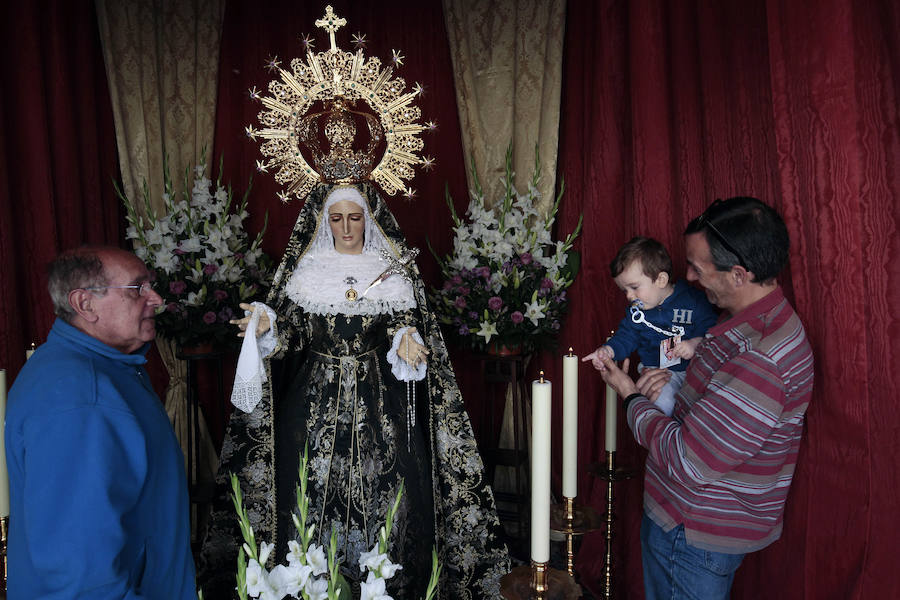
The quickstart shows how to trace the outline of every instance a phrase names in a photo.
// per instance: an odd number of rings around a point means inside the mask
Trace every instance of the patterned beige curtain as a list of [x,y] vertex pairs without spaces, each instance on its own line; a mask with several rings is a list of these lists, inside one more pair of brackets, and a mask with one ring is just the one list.
[[157,211],[162,209],[163,159],[168,154],[170,169],[178,194],[183,188],[184,169],[193,167],[204,148],[211,152],[214,131],[219,49],[224,0],[131,0],[124,2],[113,0],[96,0],[99,25],[113,109],[120,165],[125,193],[132,200],[139,199],[144,181],[148,183],[151,203]]
[[[444,0],[443,4],[451,51],[464,150],[469,161],[474,155],[475,167],[489,205],[502,196],[500,180],[504,173],[507,144],[512,143],[516,186],[521,193],[525,190],[532,175],[535,145],[539,147],[543,174],[539,187],[542,194],[542,206],[537,208],[544,213],[551,206],[556,175],[565,9],[565,0]],[[470,172],[469,185],[473,184]]]
[[[193,167],[204,149],[211,151],[214,131],[219,49],[224,0],[131,0],[124,2],[113,0],[96,0],[99,26],[111,96],[124,193],[142,209],[142,191],[146,181],[152,208],[160,215],[163,211],[163,158],[167,156],[177,195],[184,191],[184,171]],[[189,451],[187,447],[186,365],[175,358],[175,343],[160,337],[156,345],[170,377],[165,403],[166,409],[186,456]],[[201,414],[197,447],[193,461],[197,466],[196,480],[209,482],[214,476],[217,460],[214,449]]]
[[[542,166],[542,176],[538,188],[541,193],[540,213],[546,214],[552,206],[556,181],[565,9],[565,0],[443,0],[445,19],[449,37],[464,150],[468,161],[474,156],[475,168],[489,207],[501,198],[507,146],[512,143],[516,187],[520,193],[525,191],[533,173],[535,145],[539,149]],[[508,449],[513,446],[512,392],[508,389],[499,446]],[[510,492],[515,490],[512,468],[497,467],[494,484],[495,489]],[[468,172],[469,186],[473,187],[472,173]]]

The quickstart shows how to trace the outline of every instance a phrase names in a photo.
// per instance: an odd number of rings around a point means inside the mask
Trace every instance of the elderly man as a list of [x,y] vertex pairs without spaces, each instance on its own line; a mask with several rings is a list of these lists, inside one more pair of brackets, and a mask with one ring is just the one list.
[[93,599],[196,599],[194,567],[190,549],[189,510],[182,454],[166,415],[144,369],[145,354],[155,335],[154,314],[163,299],[151,288],[151,274],[137,256],[116,248],[82,248],[62,254],[49,265],[49,291],[58,317],[46,341],[27,362],[11,388],[6,423],[6,443],[11,493],[8,594],[11,600],[89,598]]
[[774,210],[755,198],[738,197],[714,203],[685,230],[688,279],[700,282],[710,301],[724,310],[717,324],[708,331],[689,366],[670,419],[653,404],[669,375],[666,370],[653,369],[643,372],[636,383],[627,376],[627,359],[621,370],[610,360],[604,361],[603,377],[624,399],[627,419],[637,441],[648,450],[644,490],[644,516],[641,533],[645,588],[647,600],[688,598],[708,600],[728,597],[734,575],[745,554],[765,547],[780,537],[786,497],[796,463],[805,414],[813,386],[813,356],[802,324],[775,279],[787,261],[789,240],[784,222]]

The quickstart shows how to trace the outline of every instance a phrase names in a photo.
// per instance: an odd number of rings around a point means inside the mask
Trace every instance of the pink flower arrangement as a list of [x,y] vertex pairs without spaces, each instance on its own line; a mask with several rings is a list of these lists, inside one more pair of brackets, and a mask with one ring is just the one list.
[[[116,189],[126,208],[129,225],[126,236],[132,240],[135,253],[156,272],[155,287],[166,301],[156,318],[157,331],[163,337],[176,340],[181,346],[207,342],[218,344],[233,342],[235,338],[233,328],[228,323],[238,308],[238,303],[262,297],[271,280],[271,261],[260,248],[263,231],[254,239],[249,238],[243,227],[246,211],[249,189],[237,203],[233,203],[231,187],[222,184],[220,178],[214,182],[207,178],[205,164],[194,168],[193,189],[186,189],[182,200],[176,202],[166,162],[164,166],[166,215],[156,215],[151,207],[146,189],[142,203],[145,208],[141,215],[134,204]],[[185,181],[191,180],[187,171]]]
[[451,198],[447,199],[454,223],[454,251],[444,259],[437,257],[445,278],[443,285],[431,291],[437,314],[450,336],[477,350],[486,349],[493,341],[508,346],[521,346],[526,352],[553,345],[567,307],[566,289],[571,285],[579,268],[580,256],[572,247],[581,227],[581,220],[564,241],[555,242],[550,235],[561,197],[561,191],[547,217],[541,217],[535,207],[539,205],[540,194],[537,190],[540,167],[538,156],[527,194],[519,195],[512,184],[511,153],[508,149],[504,198],[492,209],[486,209],[483,191],[475,177],[475,189],[464,220],[457,216]]

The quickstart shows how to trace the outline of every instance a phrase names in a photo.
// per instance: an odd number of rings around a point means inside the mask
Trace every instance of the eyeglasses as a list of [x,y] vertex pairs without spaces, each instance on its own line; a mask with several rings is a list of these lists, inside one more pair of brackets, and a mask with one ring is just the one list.
[[98,286],[81,288],[90,291],[96,291],[110,289],[133,289],[138,290],[138,295],[142,297],[147,295],[153,288],[151,282],[143,282],[145,283],[131,285],[109,286]]
[[708,214],[712,209],[723,202],[721,199],[717,199],[697,218],[696,227],[698,231],[704,228],[708,228],[714,235],[726,250],[733,254],[738,260],[738,265],[748,271],[750,270],[741,254],[712,223]]

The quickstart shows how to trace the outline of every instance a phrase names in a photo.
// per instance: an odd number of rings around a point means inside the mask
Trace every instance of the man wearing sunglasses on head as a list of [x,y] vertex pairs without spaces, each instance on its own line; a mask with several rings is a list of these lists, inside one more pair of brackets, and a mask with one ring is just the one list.
[[728,598],[733,577],[745,554],[765,547],[780,537],[785,501],[795,467],[805,414],[813,386],[813,357],[803,326],[775,279],[788,260],[789,237],[784,222],[775,210],[755,198],[738,197],[715,201],[704,213],[690,222],[685,232],[688,279],[700,283],[710,301],[723,310],[718,323],[707,332],[688,368],[671,419],[652,404],[669,377],[666,369],[645,370],[635,382],[628,375],[627,359],[620,370],[612,360],[604,361],[603,378],[623,397],[628,423],[638,442],[648,450],[644,487],[644,512],[641,535],[645,590],[648,600],[689,598],[707,600]]
[[8,550],[8,594],[10,599],[196,599],[194,567],[190,549],[189,508],[182,452],[161,403],[150,384],[144,365],[145,355],[155,335],[154,316],[163,299],[152,289],[150,272],[134,254],[115,248],[80,248],[62,254],[48,265],[48,286],[57,317],[45,344],[39,347],[20,372],[10,392],[6,423],[6,446],[11,493]]

